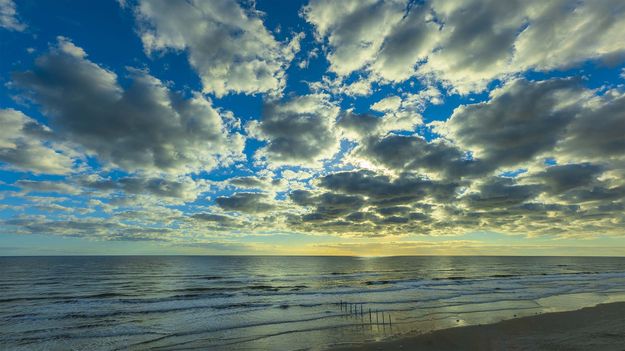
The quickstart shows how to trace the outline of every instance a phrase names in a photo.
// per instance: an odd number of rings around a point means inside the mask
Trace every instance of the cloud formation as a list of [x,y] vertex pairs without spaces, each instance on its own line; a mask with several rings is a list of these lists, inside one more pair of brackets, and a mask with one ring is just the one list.
[[15,73],[13,79],[16,85],[30,93],[34,101],[40,105],[55,131],[64,138],[85,148],[87,152],[96,156],[102,161],[129,171],[160,172],[179,174],[208,170],[231,157],[239,157],[243,148],[243,136],[226,131],[220,112],[212,106],[211,101],[196,93],[187,98],[165,86],[162,82],[144,70],[129,69],[130,86],[126,89],[119,85],[117,75],[87,59],[84,51],[65,38],[60,37],[58,45],[47,54],[38,58],[32,71]]
[[261,213],[270,211],[274,209],[275,205],[269,202],[270,200],[266,194],[260,193],[245,193],[237,193],[231,196],[223,197],[218,197],[215,201],[219,207],[227,211],[231,211],[249,213]]
[[576,117],[584,107],[580,102],[589,97],[591,92],[583,88],[577,81],[570,79],[555,79],[547,81],[533,82],[522,80],[516,80],[508,83],[503,87],[492,91],[488,102],[462,106],[456,109],[449,120],[440,125],[437,131],[457,143],[462,147],[473,152],[474,157],[493,164],[494,168],[501,166],[513,166],[528,160],[546,150],[551,150],[562,137],[568,124]]
[[201,79],[204,93],[213,93],[219,97],[229,93],[252,93],[279,92],[285,85],[285,70],[299,49],[300,35],[295,35],[290,42],[279,42],[264,26],[261,12],[252,7],[243,7],[234,0],[202,1],[158,0],[160,1],[140,1],[135,10],[136,16],[139,21],[139,31],[145,50],[149,54],[157,51],[184,50],[188,52],[189,63],[198,73]]
[[472,0],[468,1],[434,0],[422,2],[392,1],[335,1],[317,0],[310,2],[303,11],[305,19],[313,25],[320,40],[324,40],[330,48],[327,58],[330,63],[330,70],[343,77],[357,70],[365,70],[385,81],[401,82],[413,76],[421,78],[432,77],[462,93],[483,90],[492,80],[529,70],[546,71],[573,66],[585,60],[599,60],[610,63],[623,61],[625,50],[624,42],[609,39],[620,35],[625,29],[625,6],[617,0],[599,2],[589,1],[557,0],[546,4],[542,1],[508,1]]
[[47,127],[30,118],[19,111],[11,109],[0,109],[0,145],[0,162],[6,163],[7,167],[25,171],[31,171],[35,173],[54,174],[64,174],[72,171],[74,161],[70,150],[62,145],[48,141],[52,131]]
[[311,95],[299,96],[284,102],[269,102],[264,107],[261,121],[251,121],[247,127],[248,132],[251,137],[267,142],[266,146],[257,151],[256,157],[261,160],[266,159],[270,164],[281,165],[308,165],[313,167],[323,160],[331,157],[338,151],[339,139],[335,129],[336,119],[340,109],[329,102],[327,96],[311,94]]
[[0,27],[12,31],[23,31],[26,29],[26,25],[20,21],[16,7],[16,6],[13,0],[0,0]]
[[[447,242],[434,236],[459,236],[475,232],[548,239],[622,237],[625,218],[625,92],[623,84],[625,6],[618,0],[595,1],[397,0],[310,0],[300,8],[244,1],[142,0],[122,3],[118,23],[137,36],[113,48],[87,42],[89,35],[74,35],[88,51],[41,22],[11,1],[0,0],[1,35],[14,39],[4,71],[6,96],[0,109],[0,189],[0,228],[13,234],[45,234],[107,240],[145,241],[228,250],[246,250],[265,246],[242,244],[262,235],[264,243],[297,237],[297,243],[315,242],[328,235],[336,245],[318,244],[332,250],[375,242],[408,243],[415,239]],[[23,23],[39,31],[34,39]]]

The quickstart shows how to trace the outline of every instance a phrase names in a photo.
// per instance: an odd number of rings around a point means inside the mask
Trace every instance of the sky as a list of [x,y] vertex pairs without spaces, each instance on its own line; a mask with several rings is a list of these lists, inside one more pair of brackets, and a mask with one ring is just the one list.
[[179,254],[360,255],[625,255],[625,3],[621,0],[509,0],[354,1],[112,0],[82,1],[0,0],[0,255]]

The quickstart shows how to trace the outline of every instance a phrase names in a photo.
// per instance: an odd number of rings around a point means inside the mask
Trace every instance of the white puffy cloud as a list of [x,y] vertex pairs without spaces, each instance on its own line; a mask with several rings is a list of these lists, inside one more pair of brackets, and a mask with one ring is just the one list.
[[483,90],[492,80],[531,70],[545,71],[570,67],[586,60],[600,60],[609,63],[621,62],[625,57],[625,42],[613,39],[621,36],[625,29],[625,7],[620,0],[592,1],[560,0],[546,2],[539,0],[520,1],[474,0],[466,1],[444,0],[432,0],[421,3],[390,1],[349,2],[313,1],[303,10],[306,20],[315,26],[317,35],[331,47],[327,56],[331,70],[343,77],[362,68],[383,81],[401,82],[413,76],[428,79],[432,77],[461,93]]
[[369,62],[379,49],[392,27],[392,24],[401,19],[405,5],[402,1],[350,0],[342,1],[314,0],[302,9],[302,13],[306,20],[314,25],[319,38],[326,38],[332,50],[327,54],[330,62],[330,70],[340,75],[346,75],[361,68]]
[[15,31],[22,31],[26,29],[26,25],[20,21],[16,7],[16,6],[13,0],[0,0],[0,27],[10,30]]
[[199,73],[205,93],[213,93],[218,97],[231,92],[238,93],[250,93],[279,92],[285,84],[285,70],[299,49],[299,41],[302,35],[295,35],[291,41],[286,43],[278,42],[264,26],[261,13],[253,8],[243,8],[238,2],[230,0],[202,1],[159,0],[155,1],[140,1],[135,11],[139,24],[141,40],[147,52],[170,50],[187,50],[190,64]]
[[6,167],[35,173],[58,174],[65,174],[72,171],[73,165],[72,152],[63,145],[49,141],[51,130],[33,119],[14,109],[0,109],[0,152],[0,162],[6,163]]
[[401,105],[402,100],[401,97],[397,96],[390,96],[378,101],[369,107],[373,110],[383,112],[390,111],[394,111],[398,110]]

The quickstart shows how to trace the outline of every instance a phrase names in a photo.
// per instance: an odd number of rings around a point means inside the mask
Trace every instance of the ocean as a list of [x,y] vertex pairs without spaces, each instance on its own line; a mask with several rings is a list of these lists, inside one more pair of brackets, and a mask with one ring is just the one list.
[[625,258],[553,257],[332,257],[208,256],[90,256],[86,257],[0,257],[0,350],[316,350],[457,326],[490,323],[506,319],[549,312],[572,310],[605,302],[625,301]]

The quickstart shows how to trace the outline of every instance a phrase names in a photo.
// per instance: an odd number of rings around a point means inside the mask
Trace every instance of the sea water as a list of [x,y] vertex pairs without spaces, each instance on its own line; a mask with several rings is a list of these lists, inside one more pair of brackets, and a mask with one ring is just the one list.
[[316,350],[464,325],[480,324],[548,312],[572,310],[607,302],[625,300],[625,258],[543,257],[292,257],[252,256],[92,256],[88,257],[0,257],[0,350]]

